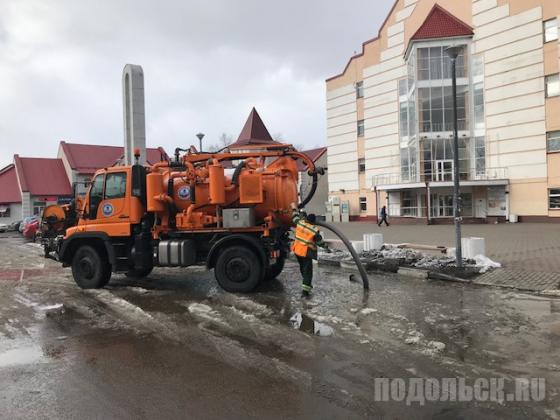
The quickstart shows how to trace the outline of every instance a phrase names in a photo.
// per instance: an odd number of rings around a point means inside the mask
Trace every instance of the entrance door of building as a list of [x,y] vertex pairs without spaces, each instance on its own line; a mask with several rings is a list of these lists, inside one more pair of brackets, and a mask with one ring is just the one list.
[[436,160],[436,166],[435,181],[443,182],[444,181],[453,181],[453,160]]
[[431,217],[435,218],[442,217],[453,217],[453,194],[432,194],[431,199]]

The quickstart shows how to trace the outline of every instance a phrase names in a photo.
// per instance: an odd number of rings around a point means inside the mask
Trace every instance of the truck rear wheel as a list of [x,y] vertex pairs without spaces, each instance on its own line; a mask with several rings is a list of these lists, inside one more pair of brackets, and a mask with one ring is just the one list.
[[226,248],[220,253],[217,259],[215,267],[215,276],[218,283],[224,290],[234,293],[245,293],[253,291],[262,279],[264,268],[258,255],[251,248],[241,245],[234,245]]
[[91,289],[102,288],[109,282],[111,275],[111,267],[105,257],[98,250],[91,246],[87,245],[81,245],[76,251],[72,260],[72,271],[73,277],[78,286],[83,289]]

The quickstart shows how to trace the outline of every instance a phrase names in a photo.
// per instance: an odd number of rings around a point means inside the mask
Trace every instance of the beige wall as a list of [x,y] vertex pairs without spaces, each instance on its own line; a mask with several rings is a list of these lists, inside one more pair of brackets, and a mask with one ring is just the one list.
[[[364,189],[359,192],[349,192],[343,193],[339,192],[331,193],[331,196],[339,196],[342,201],[349,201],[350,205],[350,216],[360,216],[364,217],[369,216],[376,216],[376,207],[375,194],[368,189]],[[360,197],[367,197],[367,212],[360,212],[359,199]]]
[[545,20],[553,18],[560,15],[560,2],[557,0],[498,0],[498,3],[500,6],[505,5],[509,5],[511,13],[516,14],[520,13],[529,9],[537,7],[542,7],[543,11],[543,17]]
[[535,182],[512,182],[509,187],[510,213],[519,215],[536,216],[548,215],[548,189],[546,180],[535,180]]
[[[550,153],[548,156],[548,188],[560,188],[560,153]],[[560,210],[548,210],[548,215],[551,217],[560,217]]]
[[560,130],[560,97],[553,98],[548,98],[546,101],[546,127],[547,131],[551,131]]

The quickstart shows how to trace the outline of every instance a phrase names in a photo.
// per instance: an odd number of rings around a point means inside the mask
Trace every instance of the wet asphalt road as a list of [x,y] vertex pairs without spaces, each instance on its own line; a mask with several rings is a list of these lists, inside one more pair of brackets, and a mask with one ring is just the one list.
[[[146,280],[134,281],[115,275],[107,289],[83,292],[74,285],[69,269],[62,269],[56,262],[42,259],[40,247],[5,235],[0,242],[0,418],[207,418],[500,418],[559,418],[560,363],[557,358],[560,341],[560,300],[465,285],[407,279],[391,275],[370,275],[371,291],[365,296],[359,283],[348,282],[348,273],[316,266],[315,293],[311,302],[300,301],[298,268],[291,262],[279,279],[265,284],[252,295],[231,295],[217,288],[212,274],[199,267],[188,269],[156,269]],[[545,377],[547,382],[547,399],[538,403],[446,402],[408,405],[397,402],[375,402],[373,379],[378,377],[399,378],[422,377],[448,378],[461,376],[470,379],[481,377]],[[430,341],[446,344],[441,352]]]

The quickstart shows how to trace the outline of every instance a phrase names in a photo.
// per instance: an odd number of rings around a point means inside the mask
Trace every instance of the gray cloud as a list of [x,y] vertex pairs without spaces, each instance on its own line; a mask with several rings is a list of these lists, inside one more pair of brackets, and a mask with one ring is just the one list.
[[222,132],[237,136],[251,107],[256,106],[271,132],[282,133],[284,140],[311,147],[325,142],[324,79],[341,71],[350,55],[361,48],[361,42],[375,35],[394,0],[299,0],[277,2],[258,0],[109,1],[45,0],[30,1],[1,0],[0,8],[0,166],[10,163],[14,152],[26,156],[54,156],[59,140],[105,144],[122,144],[121,70],[125,63],[141,64],[145,72],[148,145],[161,145],[171,150],[178,145],[189,145],[198,131],[206,132],[209,143],[215,142]]

